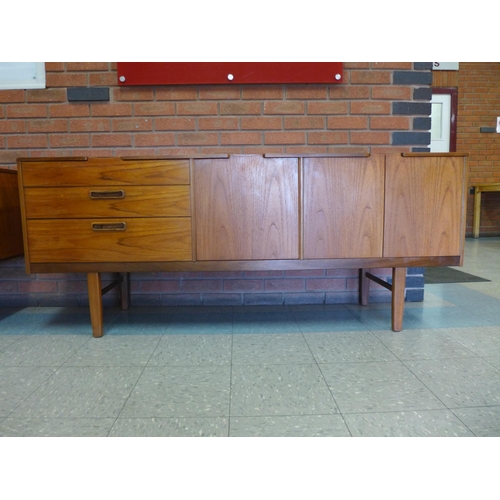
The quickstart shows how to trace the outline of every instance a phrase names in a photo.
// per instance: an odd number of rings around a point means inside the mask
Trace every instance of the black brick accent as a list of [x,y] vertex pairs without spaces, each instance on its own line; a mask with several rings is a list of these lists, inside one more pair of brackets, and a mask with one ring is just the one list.
[[426,88],[415,88],[413,94],[413,96],[414,100],[425,100],[430,101],[432,98],[432,88],[424,87]]
[[392,115],[422,115],[431,116],[431,103],[407,102],[394,102],[392,106]]
[[420,288],[422,289],[410,289],[406,290],[406,301],[409,302],[422,302],[424,299],[424,288]]
[[413,130],[423,130],[427,131],[431,129],[431,118],[417,117],[413,119]]
[[110,101],[109,87],[71,87],[67,89],[67,98],[69,102],[80,101]]
[[431,136],[430,132],[393,132],[392,137],[392,145],[430,145]]
[[423,84],[432,85],[432,71],[394,71],[393,82],[395,84]]
[[413,149],[412,147],[412,152],[417,153],[429,153],[430,151],[430,147],[424,148],[414,147]]
[[433,68],[433,62],[415,62],[414,65],[414,69],[417,70],[432,70]]

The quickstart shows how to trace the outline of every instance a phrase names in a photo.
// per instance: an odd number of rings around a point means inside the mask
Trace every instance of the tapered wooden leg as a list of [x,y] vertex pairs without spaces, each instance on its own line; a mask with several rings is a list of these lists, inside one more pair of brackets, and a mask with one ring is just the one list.
[[102,295],[101,278],[100,273],[87,273],[89,303],[91,320],[93,335],[95,337],[103,337],[103,316]]
[[361,305],[366,306],[369,301],[370,279],[366,277],[366,269],[359,269],[359,301]]
[[123,274],[122,279],[120,286],[120,292],[121,310],[128,310],[130,306],[130,273],[127,272]]
[[473,230],[472,232],[473,238],[479,238],[480,226],[481,202],[481,191],[479,191],[477,187],[475,187],[474,196],[473,224]]
[[406,280],[406,268],[393,268],[392,273],[392,330],[396,332],[401,331],[403,326],[404,304],[404,296]]

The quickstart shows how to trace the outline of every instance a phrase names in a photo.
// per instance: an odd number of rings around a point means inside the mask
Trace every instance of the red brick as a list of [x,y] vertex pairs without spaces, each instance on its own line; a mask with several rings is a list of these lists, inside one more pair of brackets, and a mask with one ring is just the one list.
[[348,114],[348,110],[349,106],[348,102],[344,101],[328,101],[324,102],[309,102],[307,109],[309,115],[324,115],[339,114],[344,115]]
[[304,144],[306,137],[306,132],[300,131],[302,132],[266,132],[264,135],[264,144]]
[[218,145],[218,133],[207,133],[195,132],[191,133],[187,132],[188,133],[178,133],[178,143],[180,146],[205,145]]
[[26,122],[23,120],[7,120],[5,121],[0,121],[0,134],[21,133],[26,132]]
[[287,99],[327,99],[327,86],[321,85],[301,85],[299,86],[288,86],[286,89],[286,95]]
[[200,130],[238,130],[238,118],[232,117],[223,117],[219,118],[209,117],[200,117],[198,120],[198,126]]
[[341,100],[364,99],[370,99],[372,87],[368,85],[359,85],[355,86],[347,85],[342,85],[338,86],[331,86],[329,92],[329,96],[331,100],[337,99]]
[[67,62],[66,67],[67,71],[98,71],[109,70],[109,62]]
[[88,134],[53,134],[49,136],[49,141],[50,147],[57,148],[87,147],[90,146],[90,140]]
[[372,63],[372,68],[375,69],[392,69],[405,70],[409,70],[413,69],[413,64],[410,62],[376,62]]
[[345,278],[325,278],[321,279],[320,278],[316,279],[306,279],[306,291],[330,290],[344,290],[346,287],[346,282]]
[[204,280],[183,280],[181,283],[181,290],[184,292],[218,292],[222,291],[223,287],[223,280],[207,279]]
[[57,281],[44,281],[34,280],[32,281],[22,281],[18,282],[18,287],[20,293],[57,293]]
[[112,132],[135,131],[149,131],[153,130],[153,118],[116,118],[112,120]]
[[68,120],[64,119],[35,119],[33,120],[27,120],[28,129],[28,133],[45,133],[64,132],[68,132]]
[[241,117],[241,129],[244,130],[281,130],[283,127],[283,121],[281,117]]
[[46,73],[51,72],[61,72],[65,70],[65,63],[63,62],[46,62],[45,65],[45,69]]
[[398,130],[410,130],[410,118],[401,116],[375,116],[370,118],[370,128],[373,129]]
[[351,144],[390,144],[390,132],[356,132],[354,131],[350,133],[350,139]]
[[264,114],[277,114],[281,115],[288,114],[304,114],[305,110],[305,105],[303,102],[291,101],[270,101],[264,103]]
[[167,100],[173,101],[190,100],[196,100],[197,96],[197,88],[192,86],[171,86],[167,87],[156,87],[156,101]]
[[92,147],[117,147],[132,146],[132,135],[124,133],[120,134],[116,133],[110,133],[106,134],[91,134],[91,141]]
[[308,132],[308,144],[348,144],[348,132]]
[[343,65],[343,69],[364,69],[372,67],[370,62],[344,62]]
[[261,115],[261,104],[258,102],[244,102],[236,101],[234,102],[222,102],[220,105],[220,115]]
[[[177,115],[213,115],[217,114],[217,103],[213,102],[202,102],[196,101],[194,102],[183,102],[177,103]],[[168,103],[164,103],[165,105]]]
[[87,73],[69,73],[65,72],[63,73],[46,73],[46,84],[47,88],[56,87],[87,86]]
[[20,103],[25,101],[25,90],[20,90],[14,89],[16,90],[0,90],[0,103]]
[[155,129],[159,131],[168,130],[176,131],[177,130],[196,130],[196,118],[186,118],[172,117],[170,118],[154,118],[155,125]]
[[141,147],[171,146],[175,145],[175,135],[172,133],[163,133],[155,132],[153,133],[139,133],[135,135],[134,140],[134,146]]
[[350,84],[370,84],[374,85],[379,84],[390,84],[392,77],[392,71],[366,71],[352,70],[350,78]]
[[146,280],[140,282],[140,291],[147,293],[169,293],[180,292],[180,282],[177,280]]
[[265,291],[305,291],[305,280],[296,278],[285,278],[283,279],[273,279],[265,280]]
[[355,101],[351,103],[351,114],[365,114],[369,115],[376,114],[385,114],[389,115],[391,112],[391,103],[382,101],[379,102],[375,101]]
[[245,100],[279,100],[284,98],[284,87],[277,85],[244,85],[242,88],[242,98]]
[[368,129],[368,117],[360,116],[330,116],[327,120],[327,128],[330,129],[346,130],[349,129]]
[[381,99],[404,100],[411,100],[413,91],[411,87],[407,86],[397,86],[374,86],[372,89],[372,99]]
[[262,132],[223,132],[221,135],[221,145],[227,145],[246,144],[244,145],[253,144],[262,144]]
[[298,116],[294,117],[288,116],[284,118],[284,129],[302,129],[306,130],[317,129],[325,129],[325,118],[318,116]]
[[6,106],[6,114],[7,118],[21,118],[38,117],[43,118],[47,117],[47,106],[43,104],[10,104]]
[[53,104],[49,105],[49,115],[51,118],[60,117],[88,117],[90,114],[90,107],[88,103],[81,103],[77,104]]
[[154,89],[150,87],[117,87],[113,89],[113,96],[114,100],[119,101],[152,101],[154,94]]
[[[102,103],[100,104],[91,104],[91,108],[90,108],[92,116],[132,116],[132,104],[128,103]],[[134,108],[136,111],[136,116],[144,113],[137,112],[137,108],[143,104],[136,104]],[[144,114],[150,114],[149,112]]]
[[85,118],[83,119],[75,118],[69,120],[70,132],[109,132],[111,129],[111,120],[108,118]]
[[27,90],[26,94],[28,102],[66,102],[66,89],[38,89],[34,90]]
[[7,146],[9,149],[32,148],[43,148],[47,147],[47,139],[46,135],[38,135],[30,134],[28,135],[17,135],[7,136]]
[[203,100],[229,100],[240,99],[241,92],[239,87],[227,86],[201,86],[199,92],[199,98]]
[[89,86],[107,86],[111,87],[117,84],[117,77],[116,72],[99,72],[95,73],[89,73]]
[[240,279],[238,280],[224,280],[224,291],[240,292],[257,291],[264,291],[264,280],[248,279]]

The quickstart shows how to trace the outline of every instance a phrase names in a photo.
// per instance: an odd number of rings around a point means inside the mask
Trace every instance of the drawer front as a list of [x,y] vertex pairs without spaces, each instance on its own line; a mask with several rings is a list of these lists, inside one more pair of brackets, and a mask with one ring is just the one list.
[[190,177],[189,170],[189,160],[122,160],[118,158],[109,158],[103,159],[91,158],[87,160],[75,161],[26,161],[21,164],[22,179],[24,187],[33,186],[45,187],[58,186],[103,186],[126,185],[162,185],[189,184]]
[[55,218],[122,217],[189,217],[191,210],[189,185],[180,186],[111,186],[105,189],[101,186],[87,187],[55,188],[28,188],[24,189],[25,201],[25,212],[27,218]]
[[123,219],[77,219],[41,220],[27,220],[27,226],[29,257],[31,262],[128,262],[187,261],[192,260],[191,218],[125,218]]

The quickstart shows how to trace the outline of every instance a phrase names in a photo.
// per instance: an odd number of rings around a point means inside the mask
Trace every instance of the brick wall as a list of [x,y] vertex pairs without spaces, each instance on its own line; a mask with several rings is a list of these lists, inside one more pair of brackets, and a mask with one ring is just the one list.
[[[480,131],[481,127],[496,127],[496,117],[500,115],[500,63],[476,63],[461,63],[458,75],[457,145],[457,151],[469,152],[469,184],[489,182],[500,182],[500,135],[493,133],[484,133]],[[481,236],[500,236],[500,193],[487,193],[482,196],[481,225]],[[471,234],[472,228],[473,204],[472,196],[469,196],[468,207],[467,232]]]
[[[0,90],[0,165],[15,168],[16,157],[158,155],[206,153],[344,153],[406,151],[427,151],[430,138],[431,63],[344,63],[344,83],[340,85],[282,85],[118,87],[115,63],[67,63],[46,63],[46,90]],[[320,271],[216,273],[137,273],[132,275],[132,300],[134,304],[168,305],[183,304],[262,304],[357,302],[357,270],[318,270]],[[0,304],[39,305],[86,305],[85,275],[25,275],[23,258],[0,263]],[[423,300],[423,269],[412,269],[407,284],[407,300]],[[389,300],[388,292],[373,283],[373,300]],[[117,298],[111,294],[105,299],[112,303]],[[79,100],[83,95],[97,100]],[[388,274],[388,270],[379,270],[380,275]]]

